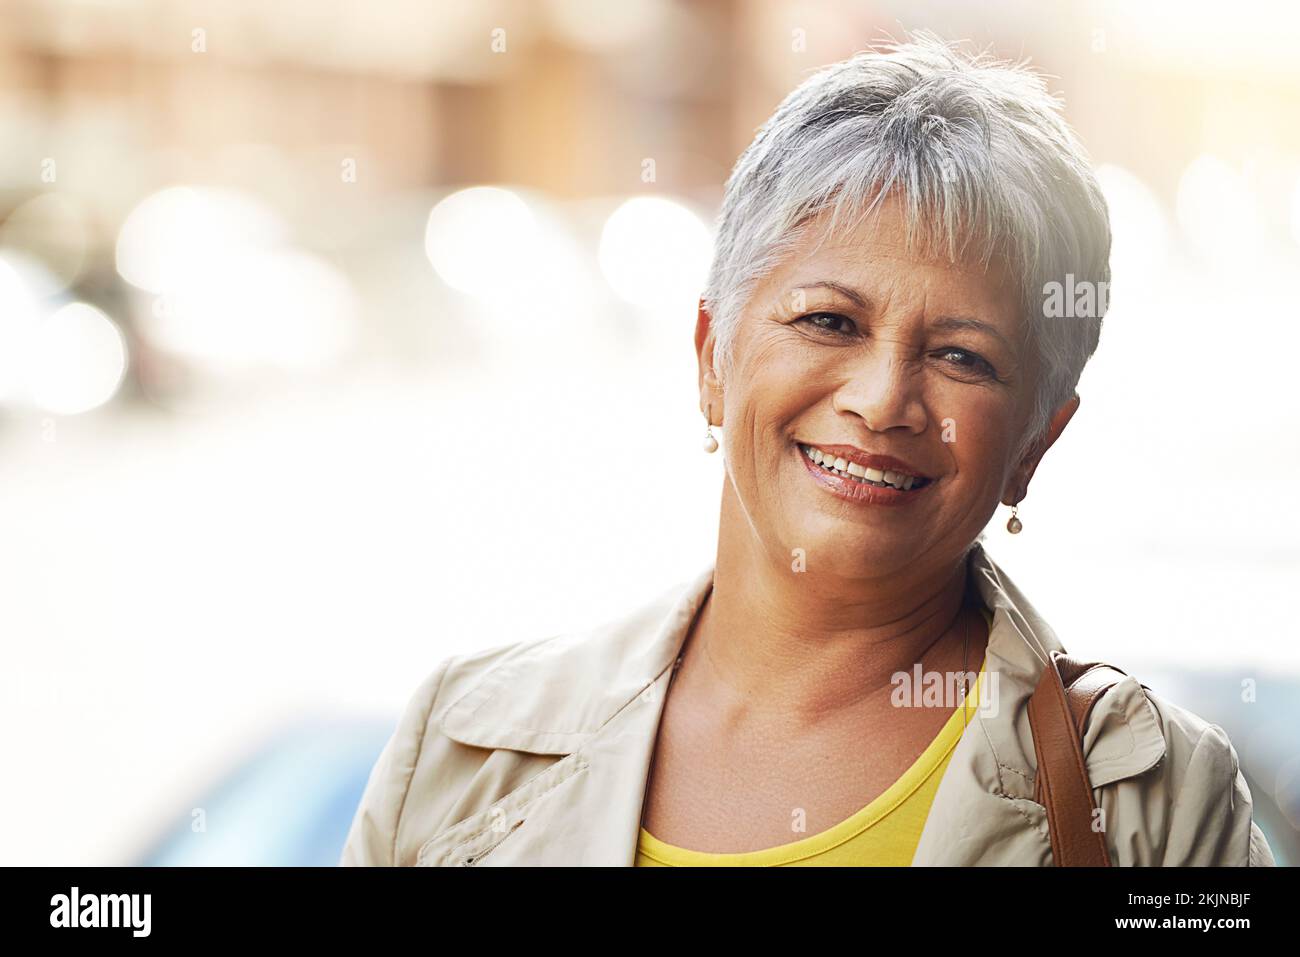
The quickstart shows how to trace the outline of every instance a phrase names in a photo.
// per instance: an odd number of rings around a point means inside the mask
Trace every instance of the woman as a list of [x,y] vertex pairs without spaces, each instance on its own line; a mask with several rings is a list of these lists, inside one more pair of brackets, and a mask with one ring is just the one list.
[[[928,36],[857,55],[814,75],[784,101],[740,159],[727,184],[713,266],[694,332],[708,451],[725,421],[725,470],[716,561],[686,583],[594,633],[512,643],[444,661],[417,691],[371,775],[341,860],[344,865],[1053,864],[1044,806],[1035,800],[1036,759],[1025,706],[1058,639],[978,542],[999,501],[1014,507],[1080,404],[1074,387],[1099,338],[1111,240],[1105,204],[1081,151],[1039,78],[1023,68],[963,54]],[[1081,745],[1111,860],[1118,865],[1273,864],[1233,749],[1222,731],[1123,678],[1100,698],[1088,718]],[[1045,302],[1057,283],[1090,292],[1062,317]]]

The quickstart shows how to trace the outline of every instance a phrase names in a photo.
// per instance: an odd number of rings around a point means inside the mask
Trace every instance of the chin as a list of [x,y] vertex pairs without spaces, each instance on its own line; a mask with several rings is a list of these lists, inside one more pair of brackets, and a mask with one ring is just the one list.
[[875,578],[903,569],[918,552],[910,535],[902,534],[903,530],[876,529],[832,516],[819,515],[811,517],[801,525],[802,531],[794,530],[784,539],[791,544],[786,550],[792,564],[799,559],[801,549],[806,570],[827,573],[846,578]]

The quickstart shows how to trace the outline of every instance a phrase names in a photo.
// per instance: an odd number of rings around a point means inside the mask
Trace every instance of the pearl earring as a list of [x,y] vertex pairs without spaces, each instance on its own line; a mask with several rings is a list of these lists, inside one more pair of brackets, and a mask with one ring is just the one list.
[[703,443],[703,447],[706,453],[713,453],[718,449],[719,445],[718,441],[713,435],[711,431],[711,403],[706,414],[706,436]]
[[1007,523],[1006,527],[1008,532],[1012,534],[1017,534],[1023,529],[1023,523],[1017,516],[1018,506],[1012,506],[1012,514]]

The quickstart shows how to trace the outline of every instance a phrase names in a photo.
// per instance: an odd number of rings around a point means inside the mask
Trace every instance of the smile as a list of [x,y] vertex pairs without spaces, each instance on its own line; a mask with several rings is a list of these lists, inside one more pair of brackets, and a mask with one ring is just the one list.
[[875,469],[829,454],[814,446],[799,445],[800,450],[806,458],[823,471],[863,485],[902,491],[919,490],[929,484],[930,480],[926,477],[907,474],[900,471]]

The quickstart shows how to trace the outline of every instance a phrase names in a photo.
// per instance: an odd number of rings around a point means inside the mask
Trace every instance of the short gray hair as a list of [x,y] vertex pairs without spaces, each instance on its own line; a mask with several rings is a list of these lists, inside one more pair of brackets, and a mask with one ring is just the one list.
[[919,238],[928,252],[944,250],[951,260],[972,252],[983,265],[1000,252],[1019,276],[1028,346],[1036,348],[1041,365],[1033,411],[1018,451],[1022,455],[1044,432],[1055,409],[1074,394],[1081,372],[1097,345],[1107,297],[1100,295],[1090,317],[1044,318],[1046,283],[1066,283],[1070,273],[1076,288],[1108,289],[1111,235],[1106,204],[1086,156],[1041,77],[1022,63],[998,60],[985,53],[967,54],[925,30],[900,41],[880,44],[814,73],[785,98],[738,160],[729,177],[717,225],[714,256],[703,297],[715,331],[718,373],[724,382],[731,372],[738,319],[758,284],[803,237],[800,226],[829,207],[829,236],[847,209],[868,213],[895,188],[903,197],[909,247]]

